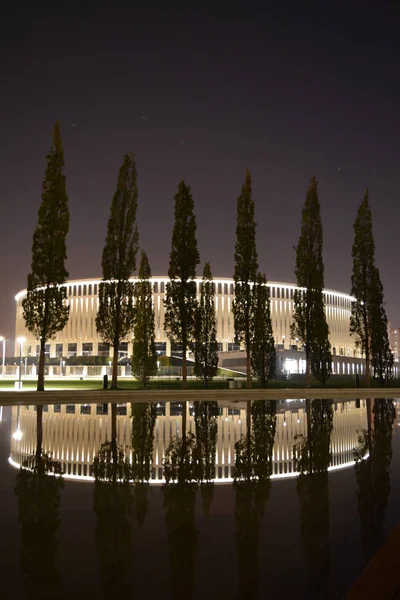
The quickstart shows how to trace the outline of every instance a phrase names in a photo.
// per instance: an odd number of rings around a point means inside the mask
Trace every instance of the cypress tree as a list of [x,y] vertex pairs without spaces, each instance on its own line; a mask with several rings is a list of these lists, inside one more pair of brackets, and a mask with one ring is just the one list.
[[38,214],[38,221],[33,237],[31,270],[27,279],[27,294],[22,304],[24,318],[27,328],[40,341],[40,351],[37,390],[44,391],[45,346],[47,341],[64,328],[68,321],[69,315],[69,308],[66,303],[66,289],[64,285],[68,277],[68,273],[65,267],[66,256],[66,238],[69,228],[69,221],[68,198],[66,188],[66,179],[63,172],[64,166],[64,151],[60,131],[60,125],[57,121],[53,131],[53,144],[47,157],[47,165],[42,193],[42,201]]
[[324,268],[322,255],[323,247],[323,233],[317,187],[317,179],[313,176],[308,187],[305,203],[302,212],[302,219],[301,232],[296,249],[296,262],[295,273],[299,289],[294,291],[294,305],[293,322],[291,328],[292,336],[300,339],[305,347],[306,361],[306,388],[311,385],[311,371],[320,381],[325,381],[331,370],[331,358],[329,337],[329,330],[326,320],[323,295],[324,281]]
[[195,330],[195,319],[198,305],[197,300],[195,279],[196,275],[196,267],[200,261],[196,237],[196,221],[194,211],[194,202],[190,187],[182,180],[178,186],[178,190],[175,196],[175,221],[173,229],[168,276],[170,280],[166,287],[166,296],[164,301],[165,311],[165,330],[170,341],[182,344],[182,387],[187,388],[187,365],[186,356],[190,343],[194,340]]
[[276,360],[275,343],[273,335],[270,311],[270,297],[265,275],[258,273],[256,284],[253,289],[254,297],[254,306],[253,323],[252,327],[254,332],[252,343],[251,356],[251,362],[253,371],[257,376],[262,386],[266,386],[268,379],[275,377],[276,367]]
[[135,298],[136,302],[135,309],[134,339],[133,344],[132,369],[133,373],[142,383],[145,388],[151,375],[155,375],[157,371],[157,356],[155,348],[155,319],[152,294],[151,280],[151,270],[146,252],[142,251],[139,272],[139,279],[135,286]]
[[99,286],[99,306],[96,318],[96,328],[103,341],[109,343],[113,348],[112,389],[117,389],[118,353],[120,344],[128,335],[132,331],[134,320],[133,304],[134,286],[130,279],[136,268],[136,256],[138,248],[138,234],[136,218],[138,194],[136,165],[133,154],[125,155],[123,164],[120,169],[117,184],[117,188],[112,200],[106,239],[102,257],[102,268],[103,274],[102,281]]
[[208,262],[204,265],[203,278],[200,288],[200,303],[197,312],[194,350],[195,358],[195,367],[194,371],[197,376],[203,377],[204,383],[204,387],[208,387],[208,382],[216,375],[218,368],[218,357],[216,336],[217,334],[214,295],[214,285],[210,265]]
[[352,304],[350,324],[350,333],[356,336],[356,344],[365,356],[365,384],[368,388],[370,384],[370,370],[371,362],[374,367],[376,375],[382,380],[384,373],[390,374],[392,359],[389,344],[387,328],[387,319],[384,307],[383,296],[383,287],[380,279],[379,272],[375,266],[375,247],[372,228],[372,217],[369,202],[368,189],[358,210],[354,226],[354,241],[352,251],[353,262],[352,283],[351,293],[355,299]]
[[322,302],[317,305],[314,315],[314,322],[315,334],[311,343],[311,370],[315,377],[324,385],[332,372],[332,362],[331,345],[329,339],[329,328],[326,319],[324,307],[324,303]]
[[382,385],[384,378],[388,379],[391,373],[393,362],[393,355],[390,349],[388,330],[388,322],[386,312],[384,307],[383,288],[378,268],[374,268],[372,277],[371,300],[371,362],[374,369],[374,376],[378,379]]
[[254,203],[252,197],[252,189],[250,172],[246,169],[246,178],[237,202],[237,218],[236,233],[234,283],[235,297],[232,306],[234,320],[235,336],[236,343],[243,345],[246,352],[247,387],[251,388],[252,384],[251,373],[251,349],[254,331],[253,326],[254,296],[252,288],[256,281],[258,270],[258,257],[256,247],[256,224],[254,218]]

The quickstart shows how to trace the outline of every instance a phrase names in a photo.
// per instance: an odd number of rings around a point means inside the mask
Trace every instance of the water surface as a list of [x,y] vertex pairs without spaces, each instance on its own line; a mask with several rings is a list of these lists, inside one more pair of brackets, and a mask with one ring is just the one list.
[[[2,536],[0,555],[1,584],[6,598],[205,598],[288,598],[296,596],[311,598],[341,598],[398,520],[398,505],[400,497],[397,401],[362,399],[358,401],[322,400],[286,402],[222,403],[166,403],[112,406],[105,404],[49,406],[42,411],[33,406],[4,408],[0,431],[0,529]],[[100,446],[111,439],[115,433],[121,471],[113,472],[113,445],[107,445],[99,456]],[[56,462],[64,474],[62,480],[46,473]],[[39,436],[41,455],[54,461],[36,463]],[[27,459],[32,470],[19,468]],[[123,483],[124,476],[136,482]],[[182,428],[187,432],[182,444]],[[36,464],[46,464],[43,472]],[[166,470],[163,465],[168,448]]]

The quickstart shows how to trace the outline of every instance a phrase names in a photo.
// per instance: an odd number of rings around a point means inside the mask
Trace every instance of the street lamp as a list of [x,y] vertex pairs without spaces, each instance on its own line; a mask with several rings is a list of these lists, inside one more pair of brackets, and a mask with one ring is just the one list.
[[21,390],[22,388],[22,383],[21,379],[22,373],[22,348],[23,344],[26,340],[26,338],[24,337],[18,337],[16,341],[20,346],[20,359],[19,374],[19,378],[18,389]]
[[4,377],[5,363],[5,345],[6,339],[4,336],[0,336],[0,343],[1,341],[3,342],[2,355],[2,377]]

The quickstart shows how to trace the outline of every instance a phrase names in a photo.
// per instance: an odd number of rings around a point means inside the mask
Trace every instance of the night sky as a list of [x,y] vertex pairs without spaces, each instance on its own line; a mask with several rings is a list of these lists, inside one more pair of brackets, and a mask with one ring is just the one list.
[[52,7],[15,3],[2,12],[0,23],[0,187],[1,193],[0,334],[14,337],[14,294],[25,286],[31,258],[31,242],[41,198],[41,188],[54,122],[60,118],[65,149],[67,184],[71,217],[67,266],[71,278],[101,277],[101,258],[110,204],[124,153],[135,152],[138,172],[140,245],[148,252],[154,276],[167,274],[173,218],[173,198],[180,178],[191,185],[195,201],[201,262],[210,261],[214,276],[232,276],[237,199],[247,167],[252,171],[260,267],[270,280],[294,282],[294,249],[300,230],[301,210],[310,176],[317,175],[325,236],[325,287],[350,292],[352,229],[358,205],[369,187],[375,234],[377,263],[384,283],[388,317],[394,326],[400,324],[400,281],[398,277],[400,116],[400,3],[396,1],[357,2],[281,1],[272,2],[200,3],[133,2],[128,9],[111,2],[108,7],[52,3]]

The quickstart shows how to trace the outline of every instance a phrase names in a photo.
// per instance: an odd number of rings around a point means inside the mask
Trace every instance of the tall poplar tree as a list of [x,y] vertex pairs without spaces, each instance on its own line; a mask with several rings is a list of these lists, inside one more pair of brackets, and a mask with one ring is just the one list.
[[194,211],[194,202],[190,187],[182,180],[178,186],[178,190],[175,196],[175,221],[173,229],[168,275],[170,280],[166,287],[166,296],[164,301],[165,311],[165,330],[171,342],[182,344],[182,388],[187,388],[187,351],[191,342],[193,342],[195,333],[195,319],[198,304],[197,300],[195,279],[196,275],[196,268],[200,261],[196,236],[196,221]]
[[393,355],[390,348],[388,329],[388,322],[386,312],[384,307],[383,290],[383,286],[380,277],[379,271],[376,267],[373,272],[371,294],[372,298],[371,305],[371,362],[374,369],[374,375],[382,385],[384,378],[390,376],[393,364]]
[[367,190],[358,210],[356,219],[354,223],[354,241],[352,249],[353,267],[351,281],[352,285],[351,292],[355,299],[352,304],[350,324],[350,333],[356,336],[356,344],[365,356],[365,383],[368,388],[370,384],[371,335],[371,291],[373,283],[375,264],[375,247],[372,229],[372,217],[369,202],[369,195]]
[[247,388],[251,388],[252,384],[251,371],[251,349],[254,332],[253,327],[254,296],[252,288],[256,281],[258,270],[258,257],[256,247],[256,224],[254,218],[254,203],[252,197],[252,188],[250,172],[247,168],[245,182],[237,201],[237,218],[236,233],[234,283],[235,297],[232,305],[235,333],[235,341],[245,347],[246,355]]
[[317,305],[313,318],[315,334],[311,343],[311,371],[320,383],[325,384],[332,373],[332,362],[331,345],[329,339],[329,328],[326,319],[324,304],[323,302]]
[[331,354],[329,338],[329,330],[326,320],[323,295],[324,281],[324,269],[322,253],[323,249],[323,233],[317,187],[317,179],[313,176],[308,187],[305,203],[302,212],[302,219],[301,232],[296,249],[296,263],[295,272],[298,288],[294,293],[294,308],[292,328],[292,336],[300,339],[305,347],[306,361],[306,388],[311,385],[311,371],[319,379],[324,382],[331,372]]
[[210,263],[204,264],[203,278],[200,289],[200,302],[196,316],[195,341],[194,347],[195,361],[195,374],[203,378],[204,382],[204,387],[208,387],[208,382],[216,375],[218,368],[218,356],[216,334],[217,336],[214,291],[214,286]]
[[33,237],[31,270],[27,279],[27,294],[22,304],[23,314],[27,329],[39,340],[40,348],[37,390],[44,391],[45,346],[47,341],[64,328],[68,321],[69,315],[69,308],[66,303],[66,289],[64,285],[68,277],[68,273],[65,267],[66,254],[66,238],[69,228],[69,219],[68,198],[66,188],[66,179],[64,173],[64,151],[61,137],[59,121],[53,129],[53,144],[47,157],[47,165],[42,192],[42,201],[38,214],[38,221]]
[[254,332],[253,336],[251,354],[251,362],[253,371],[263,387],[267,384],[267,380],[275,376],[276,368],[276,354],[270,312],[270,298],[265,275],[258,272],[257,281],[253,289],[254,297],[254,305],[253,322],[252,327]]
[[138,232],[136,218],[138,197],[137,176],[134,154],[125,155],[123,164],[120,168],[116,191],[112,199],[111,208],[106,239],[102,257],[102,265],[103,277],[99,287],[99,306],[96,318],[96,328],[103,341],[109,343],[113,348],[112,389],[117,389],[118,359],[118,352],[121,341],[127,338],[133,327],[134,319],[133,304],[134,284],[129,280],[136,268],[136,256],[138,248]]
[[157,370],[157,356],[155,348],[155,319],[152,294],[151,275],[151,270],[146,252],[142,251],[140,264],[138,281],[135,285],[135,315],[132,366],[133,373],[141,382],[145,388],[150,377],[156,374]]
[[392,364],[392,356],[390,351],[387,328],[387,320],[383,298],[383,289],[378,270],[375,265],[375,247],[372,228],[372,217],[369,202],[368,189],[358,210],[354,226],[354,241],[352,251],[353,262],[352,283],[351,293],[355,299],[352,304],[350,324],[350,333],[356,336],[356,343],[365,357],[365,384],[368,388],[370,384],[370,371],[371,363],[375,370],[375,375],[382,381],[384,374],[389,375]]

